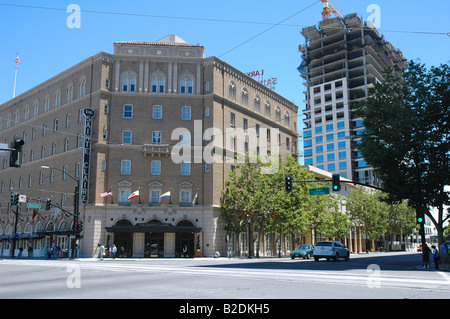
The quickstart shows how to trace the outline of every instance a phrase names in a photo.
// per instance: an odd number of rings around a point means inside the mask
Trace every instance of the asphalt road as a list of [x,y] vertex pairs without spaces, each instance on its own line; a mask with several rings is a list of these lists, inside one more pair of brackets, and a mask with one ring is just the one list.
[[[206,300],[216,300],[220,305],[216,311],[232,311],[223,305],[229,300],[245,300],[247,304],[250,299],[257,298],[259,304],[279,300],[304,299],[450,299],[450,274],[449,270],[435,271],[433,263],[428,271],[421,268],[421,255],[417,253],[374,253],[370,254],[351,255],[351,259],[347,262],[343,260],[335,262],[282,258],[239,259],[217,258],[175,259],[85,259],[63,260],[11,259],[0,260],[0,299],[137,299],[176,300],[179,307],[172,311],[188,310],[189,306],[185,304],[186,300],[199,305]],[[196,311],[207,311],[206,307]],[[235,305],[235,312],[240,309]]]

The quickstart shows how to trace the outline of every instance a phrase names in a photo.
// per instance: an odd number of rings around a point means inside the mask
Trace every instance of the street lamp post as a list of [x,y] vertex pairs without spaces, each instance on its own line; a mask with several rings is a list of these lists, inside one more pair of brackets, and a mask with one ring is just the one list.
[[58,168],[52,168],[48,166],[41,166],[41,168],[48,169],[55,169],[70,177],[70,178],[76,182],[74,194],[74,218],[73,227],[74,237],[72,240],[72,245],[71,259],[75,258],[76,244],[76,243],[79,238],[78,226],[79,214],[79,189],[80,181],[72,176],[66,172]]

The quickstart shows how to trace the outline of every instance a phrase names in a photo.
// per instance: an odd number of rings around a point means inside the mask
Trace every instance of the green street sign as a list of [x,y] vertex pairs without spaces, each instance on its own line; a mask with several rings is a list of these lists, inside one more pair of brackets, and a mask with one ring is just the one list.
[[311,196],[315,196],[326,195],[330,194],[330,190],[329,187],[325,187],[321,188],[313,188],[309,189],[309,195]]
[[40,209],[41,208],[41,204],[39,203],[27,203],[27,208],[36,208]]

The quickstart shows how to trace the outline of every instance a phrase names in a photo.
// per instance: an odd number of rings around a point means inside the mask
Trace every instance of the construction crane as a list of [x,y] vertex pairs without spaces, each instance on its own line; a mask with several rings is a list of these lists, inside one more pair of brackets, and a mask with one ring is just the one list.
[[351,29],[347,24],[344,19],[344,18],[334,7],[328,0],[321,0],[323,4],[322,18],[322,22],[330,19],[331,17],[331,13],[333,13],[337,18],[343,27],[348,33]]
[[328,0],[321,0],[323,4],[322,19],[324,21],[330,19],[332,13],[337,17],[343,20],[343,17],[334,7]]

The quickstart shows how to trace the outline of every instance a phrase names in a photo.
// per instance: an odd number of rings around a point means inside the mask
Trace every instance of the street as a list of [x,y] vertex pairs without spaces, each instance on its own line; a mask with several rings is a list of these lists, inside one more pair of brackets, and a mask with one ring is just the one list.
[[421,268],[421,253],[379,253],[352,255],[349,262],[342,261],[334,262],[284,258],[237,259],[219,258],[173,259],[85,259],[63,260],[11,259],[0,260],[0,299],[45,299],[49,298],[64,299],[179,299],[183,300],[202,299],[251,299],[255,298],[264,300],[287,299],[378,299],[401,299],[405,298],[418,299],[428,298],[435,299],[450,299],[450,271],[435,271],[433,263],[428,270]]

